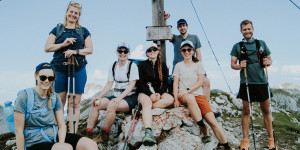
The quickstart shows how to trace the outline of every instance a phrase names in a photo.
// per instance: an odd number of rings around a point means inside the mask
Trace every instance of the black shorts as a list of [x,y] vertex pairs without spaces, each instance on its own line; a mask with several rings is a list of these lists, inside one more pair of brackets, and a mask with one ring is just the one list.
[[[73,150],[76,150],[76,147],[78,142],[82,136],[77,134],[66,133],[68,134],[66,134],[65,143],[71,144],[73,148]],[[48,142],[40,143],[34,145],[28,148],[25,149],[29,150],[51,150],[51,149],[55,143],[54,144],[54,140],[52,143]]]
[[[249,84],[248,87],[249,87],[249,91],[250,101],[253,102],[262,102],[268,99],[269,98],[268,91],[268,85],[266,84]],[[240,87],[239,92],[237,96],[237,98],[239,98],[245,101],[248,101],[247,91],[246,84],[240,84]]]
[[[130,111],[131,110],[134,108],[136,108],[134,107],[138,104],[137,95],[136,94],[132,94],[132,95],[124,97],[123,99],[128,103]],[[112,100],[112,99],[117,97],[113,96],[110,96],[108,97],[107,98],[107,99]]]

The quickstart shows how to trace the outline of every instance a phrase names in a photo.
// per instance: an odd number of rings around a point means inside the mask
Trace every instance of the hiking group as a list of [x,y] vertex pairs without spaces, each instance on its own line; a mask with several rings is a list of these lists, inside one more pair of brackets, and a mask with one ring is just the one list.
[[[178,107],[182,106],[187,107],[192,117],[199,126],[202,142],[207,143],[211,141],[208,128],[204,121],[209,125],[219,142],[215,149],[231,149],[223,129],[216,120],[217,113],[214,114],[209,104],[210,94],[210,83],[201,60],[200,41],[197,35],[188,34],[188,22],[184,19],[178,20],[177,27],[179,35],[172,34],[170,42],[174,45],[173,76],[172,84],[169,84],[169,70],[165,62],[161,61],[159,45],[151,43],[147,46],[145,54],[148,59],[137,64],[129,60],[130,50],[129,44],[125,42],[119,43],[116,49],[117,60],[110,65],[106,84],[100,94],[93,100],[87,123],[85,138],[77,133],[80,114],[80,102],[87,79],[86,67],[87,61],[85,56],[93,53],[91,35],[87,29],[79,24],[79,20],[81,13],[82,5],[75,2],[70,2],[66,11],[64,23],[53,28],[45,45],[45,52],[54,52],[53,59],[50,63],[41,63],[36,68],[34,76],[37,86],[20,91],[16,100],[14,114],[17,149],[37,150],[42,149],[48,150],[65,149],[91,150],[98,149],[97,144],[109,141],[110,129],[116,118],[116,112],[130,112],[140,104],[145,132],[142,143],[147,146],[151,146],[157,144],[152,132],[152,108]],[[260,104],[269,137],[269,149],[276,149],[270,110],[269,89],[267,78],[263,68],[272,64],[269,50],[265,41],[253,39],[253,23],[249,20],[245,20],[240,24],[243,40],[233,46],[231,53],[231,68],[240,71],[240,87],[238,98],[241,98],[243,103],[242,120],[243,139],[240,149],[249,150],[248,131],[252,120],[251,107],[252,102],[259,102]],[[93,133],[100,110],[106,110],[105,124],[97,136]],[[68,132],[65,121],[63,108],[67,101],[67,116]],[[106,95],[114,85],[112,96]],[[165,13],[165,22],[170,16],[166,11]]]

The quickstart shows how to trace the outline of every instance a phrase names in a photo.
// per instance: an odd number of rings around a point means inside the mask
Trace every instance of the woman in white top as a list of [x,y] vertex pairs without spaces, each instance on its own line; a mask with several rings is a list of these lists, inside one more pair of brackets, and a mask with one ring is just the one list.
[[[89,116],[87,127],[86,129],[88,137],[92,138],[93,132],[95,125],[95,123],[98,118],[99,114],[99,110],[107,110],[106,115],[104,127],[100,131],[99,136],[94,139],[97,143],[102,142],[108,141],[109,137],[110,128],[115,120],[117,111],[123,112],[127,112],[134,108],[137,103],[137,96],[135,92],[135,86],[136,82],[139,78],[138,69],[136,64],[127,60],[130,53],[130,49],[128,44],[124,42],[120,42],[118,46],[116,52],[118,56],[118,61],[114,62],[112,66],[109,69],[108,80],[105,86],[99,96],[95,98]],[[104,97],[109,91],[112,87],[115,81],[115,85],[113,95],[114,96]]]
[[203,82],[205,71],[203,66],[201,62],[197,58],[193,56],[194,52],[194,47],[191,41],[186,40],[182,42],[180,47],[181,49],[181,53],[185,59],[181,62],[177,63],[175,67],[173,77],[174,75],[173,92],[175,101],[174,103],[174,107],[178,107],[182,104],[187,106],[192,117],[196,121],[199,126],[202,136],[202,142],[207,143],[211,141],[211,137],[209,136],[209,132],[207,127],[204,123],[202,117],[205,119],[212,129],[219,142],[217,149],[231,149],[227,141],[225,134],[223,130],[216,120],[215,117],[203,92]]

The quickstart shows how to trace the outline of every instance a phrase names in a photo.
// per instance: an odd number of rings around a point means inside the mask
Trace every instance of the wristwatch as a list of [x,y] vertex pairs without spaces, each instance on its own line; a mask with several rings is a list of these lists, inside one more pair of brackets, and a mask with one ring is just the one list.
[[190,88],[187,88],[188,93],[190,93]]
[[79,55],[79,49],[76,49],[76,55]]

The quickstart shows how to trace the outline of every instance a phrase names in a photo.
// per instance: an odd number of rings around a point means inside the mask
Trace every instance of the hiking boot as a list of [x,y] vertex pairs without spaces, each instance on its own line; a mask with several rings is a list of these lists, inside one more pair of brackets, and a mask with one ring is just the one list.
[[145,135],[142,140],[143,145],[148,146],[152,146],[156,144],[156,140],[155,140],[153,135],[152,130],[148,129],[145,129]]
[[93,132],[91,132],[87,131],[84,136],[89,138],[92,139],[93,139]]
[[247,138],[243,138],[240,148],[240,150],[248,150],[249,148],[248,139]]
[[202,143],[207,143],[211,141],[211,136],[209,136],[209,132],[207,126],[206,125],[203,127],[199,126],[201,133],[202,137],[201,141],[202,139]]
[[217,118],[221,116],[221,113],[219,112],[213,112],[213,113],[216,119]]
[[95,138],[92,140],[95,141],[97,143],[101,143],[105,142],[109,140],[109,135],[110,131],[106,131],[102,129],[100,129],[100,131],[99,135]]
[[218,143],[217,147],[213,150],[232,150],[232,149],[229,145],[228,143],[228,146],[223,145],[225,144]]
[[277,148],[274,143],[274,138],[269,138],[268,145],[268,149],[271,150],[276,150]]

